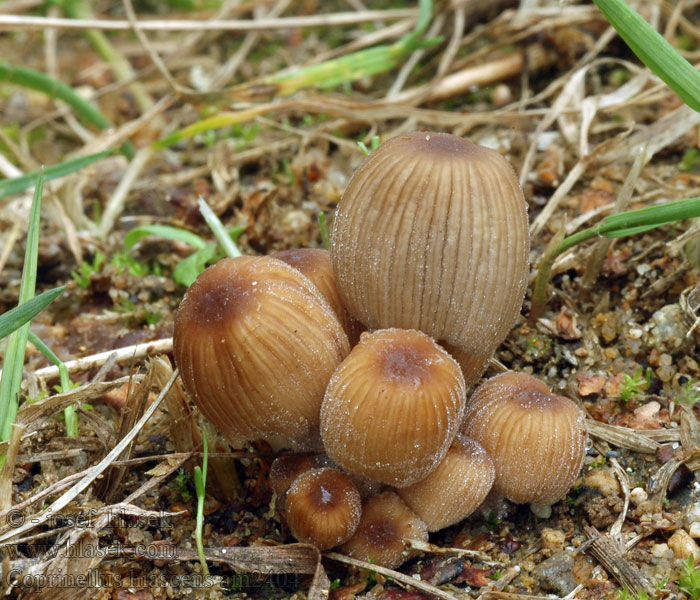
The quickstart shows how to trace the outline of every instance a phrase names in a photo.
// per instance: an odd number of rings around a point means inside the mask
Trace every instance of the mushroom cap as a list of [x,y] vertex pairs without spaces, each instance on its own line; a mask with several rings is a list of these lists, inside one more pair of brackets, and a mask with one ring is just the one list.
[[475,511],[487,496],[494,482],[495,470],[493,462],[481,445],[459,434],[456,438],[445,457],[434,471],[422,480],[397,492],[402,499],[426,524],[429,532],[434,532],[459,522]]
[[484,356],[476,356],[446,342],[441,342],[441,344],[459,364],[466,382],[467,386],[477,382],[488,366],[492,353]]
[[285,507],[287,523],[292,534],[298,541],[313,544],[323,551],[346,542],[355,532],[360,521],[361,509],[361,500],[359,492],[346,474],[331,468],[321,468],[306,471],[297,477],[287,492]]
[[466,400],[464,380],[458,365],[450,355],[423,332],[391,329],[363,334],[359,343],[337,369],[328,385],[321,409],[321,434],[324,446],[330,458],[348,472],[360,475],[398,487],[405,487],[427,476],[445,455],[459,428]]
[[418,329],[478,357],[490,356],[515,322],[524,297],[528,272],[529,239],[526,204],[513,169],[503,155],[450,134],[418,132],[396,137],[381,144],[354,173],[339,204],[333,224],[331,240],[331,260],[339,291],[349,311],[371,329],[386,328]]
[[578,475],[583,461],[587,436],[583,413],[572,400],[551,393],[548,387],[541,381],[525,373],[506,372],[485,381],[474,393],[467,404],[463,433],[481,444],[494,461],[496,476],[493,491],[516,503],[535,503],[549,505],[563,498]]
[[296,478],[303,473],[309,470],[322,467],[325,459],[322,455],[314,453],[296,453],[294,454],[284,454],[275,458],[270,468],[269,477],[270,486],[275,493],[279,495],[285,494]]
[[288,264],[309,278],[328,301],[342,325],[348,337],[351,347],[355,345],[359,339],[360,335],[365,328],[358,320],[351,316],[344,304],[337,287],[332,271],[329,252],[325,249],[309,248],[299,248],[286,250],[274,253],[271,256]]
[[428,542],[428,531],[425,524],[401,499],[395,492],[387,491],[370,498],[362,504],[362,514],[359,525],[355,533],[340,549],[342,553],[359,560],[369,561],[381,566],[396,569],[412,555],[405,550],[403,540],[408,539]]
[[184,386],[202,412],[235,447],[256,439],[264,439],[274,447],[306,448],[319,445],[318,427],[320,407],[326,386],[334,370],[349,351],[347,337],[328,303],[307,278],[284,262],[267,257],[241,257],[224,259],[203,272],[187,291],[177,314],[174,333],[174,355]]

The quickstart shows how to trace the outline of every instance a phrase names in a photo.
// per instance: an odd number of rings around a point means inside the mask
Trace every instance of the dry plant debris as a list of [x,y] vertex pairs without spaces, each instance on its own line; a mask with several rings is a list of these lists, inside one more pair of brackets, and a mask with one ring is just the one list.
[[[700,229],[696,223],[679,223],[623,239],[576,246],[553,264],[552,297],[541,319],[529,323],[530,288],[517,324],[491,359],[490,376],[503,366],[535,375],[583,408],[591,443],[575,486],[547,519],[536,518],[526,507],[488,502],[468,520],[406,546],[419,554],[397,572],[295,542],[276,513],[267,474],[276,455],[265,443],[232,449],[194,409],[171,365],[174,315],[185,288],[172,277],[178,265],[196,250],[185,241],[148,234],[127,251],[124,237],[139,226],[168,225],[199,235],[205,246],[214,239],[196,207],[202,195],[227,227],[244,229],[237,242],[244,254],[263,255],[290,248],[320,248],[319,212],[332,219],[336,205],[362,155],[355,143],[428,128],[466,137],[507,157],[518,173],[529,209],[532,281],[539,258],[554,235],[574,232],[613,212],[699,195],[698,116],[634,58],[594,5],[502,0],[488,4],[467,0],[438,1],[423,36],[433,44],[411,50],[386,72],[375,72],[326,88],[307,85],[286,96],[285,80],[294,70],[400,41],[414,29],[419,15],[415,2],[187,0],[157,3],[6,0],[0,10],[0,173],[7,179],[129,142],[134,152],[110,156],[45,185],[37,291],[68,285],[60,299],[33,321],[32,329],[65,363],[77,388],[55,392],[59,371],[30,346],[17,429],[0,450],[6,457],[0,476],[0,549],[3,591],[10,596],[142,600],[174,598],[497,599],[690,597],[687,560],[700,561],[700,433],[697,402],[700,398]],[[0,314],[17,305],[31,191],[0,198]],[[642,0],[635,8],[692,63],[699,57],[698,3]],[[94,128],[59,100],[7,78],[7,65],[27,67],[62,82],[98,108],[111,127]],[[201,461],[203,432],[208,439],[210,472],[204,509],[205,557],[212,575],[202,575],[194,542],[196,501],[191,472]],[[60,414],[76,404],[80,427],[78,437],[65,437]]]

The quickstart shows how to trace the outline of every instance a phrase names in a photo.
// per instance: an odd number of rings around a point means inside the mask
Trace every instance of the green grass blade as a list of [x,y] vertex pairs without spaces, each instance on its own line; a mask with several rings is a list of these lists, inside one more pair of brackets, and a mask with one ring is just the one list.
[[[77,171],[98,161],[112,154],[113,150],[109,150],[68,160],[60,163],[43,169],[43,180],[48,181],[59,178]],[[40,171],[36,171],[14,178],[0,181],[0,198],[21,192],[31,187],[37,183]]]
[[611,238],[616,238],[627,237],[633,235],[637,235],[656,228],[664,224],[662,223],[654,225],[648,225],[623,229],[617,229],[612,231],[605,234],[606,237]]
[[[77,94],[71,87],[38,71],[24,67],[9,64],[5,61],[0,60],[0,79],[11,83],[42,92],[50,96],[61,100],[70,106],[75,113],[83,119],[101,130],[112,127],[112,123],[101,113],[97,107]],[[133,157],[134,151],[132,145],[127,143],[122,146],[122,152],[129,158]]]
[[595,0],[596,5],[638,58],[676,92],[689,107],[700,112],[700,73],[636,12],[622,0]]
[[[198,201],[198,205],[201,213],[210,228],[214,234],[220,246],[228,256],[233,258],[243,256],[232,238],[232,234],[227,231],[216,215],[208,205],[201,195]],[[237,228],[234,235],[238,236],[243,229]]]
[[[10,440],[12,426],[16,420],[26,347],[29,331],[28,322],[11,334],[3,362],[3,369],[0,381],[0,441]],[[40,173],[35,189],[30,215],[22,279],[20,287],[19,300],[20,306],[32,299],[35,291],[38,257],[39,232],[43,183],[43,174]]]
[[271,86],[270,91],[278,95],[286,96],[308,87],[331,88],[343,83],[391,70],[396,67],[401,60],[417,49],[431,46],[441,42],[442,38],[424,40],[420,39],[432,19],[433,4],[432,0],[419,0],[419,18],[413,31],[391,45],[383,45],[358,51],[353,53],[294,71],[270,76],[258,81],[238,86],[231,91],[232,95],[245,94],[259,86]]
[[187,230],[175,227],[164,225],[148,225],[131,229],[124,238],[124,245],[127,250],[131,249],[139,240],[149,235],[156,235],[169,240],[183,242],[196,248],[201,250],[207,246],[207,242],[199,236]]
[[202,430],[203,442],[203,455],[202,468],[195,466],[194,471],[194,478],[197,497],[197,510],[195,535],[197,547],[203,574],[209,577],[209,571],[205,556],[202,537],[204,518],[204,507],[206,484],[208,461],[208,442],[206,433]]
[[[418,48],[428,47],[441,42],[442,38],[426,40],[421,39],[432,18],[433,4],[432,0],[419,0],[419,17],[414,30],[393,44],[379,46],[358,51],[341,57],[293,71],[273,75],[233,87],[228,93],[229,98],[248,98],[265,94],[288,96],[304,88],[315,87],[326,89],[367,76],[392,70],[397,67],[402,60]],[[269,111],[269,105],[232,112],[222,112],[192,124],[152,143],[152,147],[157,150],[163,149],[202,133],[212,130],[249,121]]]
[[598,227],[600,234],[610,235],[620,230],[643,227],[656,227],[673,222],[689,218],[694,218],[700,216],[700,197],[670,202],[660,205],[620,213],[608,216],[603,221]]
[[47,291],[16,307],[0,315],[0,340],[12,333],[26,323],[27,323],[43,310],[66,289],[64,285]]
[[324,249],[329,250],[330,248],[329,231],[328,233],[327,221],[325,213],[322,210],[318,215],[318,220],[319,226],[322,242]]
[[[28,340],[49,360],[58,367],[60,380],[61,390],[64,393],[70,391],[73,387],[66,365],[39,337],[30,330],[28,333]],[[76,437],[78,434],[78,422],[73,405],[64,409],[64,416],[66,427],[66,433],[67,437]]]

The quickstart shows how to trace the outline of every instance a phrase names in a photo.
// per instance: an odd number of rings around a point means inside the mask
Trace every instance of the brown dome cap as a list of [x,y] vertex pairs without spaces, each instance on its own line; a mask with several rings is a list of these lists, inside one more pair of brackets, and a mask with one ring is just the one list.
[[510,330],[519,312],[527,285],[529,244],[526,204],[511,164],[497,152],[449,134],[418,131],[383,142],[355,171],[339,203],[331,234],[331,260],[338,288],[349,311],[371,329],[388,328],[420,329],[439,341],[445,341],[475,357],[488,358]]
[[457,432],[462,418],[465,400],[464,380],[458,365],[448,354],[423,332],[392,329],[363,334],[359,343],[337,369],[328,385],[321,410],[321,436],[329,457],[345,470],[398,487],[404,487],[426,477],[445,455]]
[[281,495],[287,491],[297,477],[306,471],[324,466],[324,458],[322,455],[313,453],[296,453],[294,454],[284,454],[275,458],[270,468],[269,479],[270,486],[276,494]]
[[494,482],[495,471],[493,462],[481,445],[459,434],[445,457],[434,471],[421,481],[397,491],[399,495],[414,512],[424,521],[431,532],[439,530],[459,522],[471,514],[484,501]]
[[338,290],[332,271],[329,252],[323,249],[305,248],[286,250],[274,253],[271,256],[288,264],[309,278],[328,301],[342,325],[348,337],[351,347],[357,343],[362,332],[365,328],[358,320],[351,316],[344,304]]
[[345,555],[392,569],[397,568],[411,556],[405,549],[403,540],[409,539],[427,542],[428,532],[425,524],[394,492],[388,491],[370,498],[362,506],[362,514],[359,525],[354,535],[340,549]]
[[582,411],[568,398],[552,394],[542,381],[523,373],[507,372],[486,380],[474,393],[467,404],[463,429],[464,434],[480,443],[493,460],[496,468],[496,477],[493,489],[515,503],[551,504],[563,498],[573,483],[580,470],[584,456],[587,435]]
[[314,544],[321,550],[326,550],[346,542],[355,532],[360,521],[361,509],[361,498],[355,486],[346,474],[331,468],[310,469],[297,477],[287,492],[285,508],[288,526],[295,538],[301,542]]
[[255,439],[264,439],[275,447],[305,447],[317,444],[320,406],[327,383],[336,367],[349,351],[347,337],[328,303],[307,278],[284,262],[267,257],[240,257],[223,259],[203,272],[188,290],[177,313],[174,334],[174,355],[184,386],[202,412],[235,447]]

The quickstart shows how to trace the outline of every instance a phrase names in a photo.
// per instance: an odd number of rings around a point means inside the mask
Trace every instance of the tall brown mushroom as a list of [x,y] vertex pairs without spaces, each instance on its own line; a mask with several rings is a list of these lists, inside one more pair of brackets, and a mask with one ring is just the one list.
[[526,204],[512,167],[499,153],[446,133],[418,132],[397,137],[381,144],[354,173],[339,204],[332,228],[331,259],[337,285],[349,311],[371,329],[386,328],[417,329],[460,350],[468,371],[473,371],[467,385],[477,379],[491,354],[513,325],[524,297],[527,279],[529,244]]

